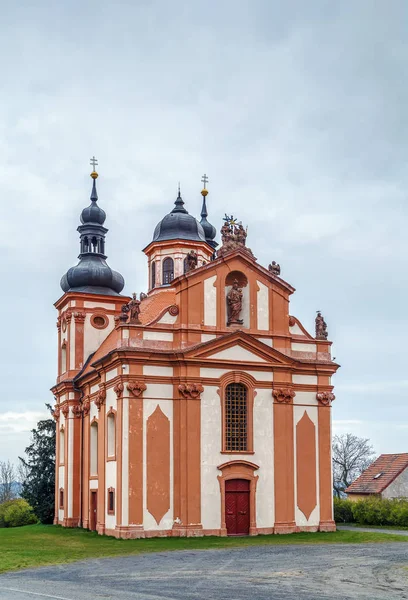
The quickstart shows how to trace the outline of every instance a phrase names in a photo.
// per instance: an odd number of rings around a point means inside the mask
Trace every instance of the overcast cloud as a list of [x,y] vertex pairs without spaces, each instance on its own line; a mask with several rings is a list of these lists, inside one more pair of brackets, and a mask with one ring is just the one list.
[[281,264],[283,278],[298,290],[292,297],[291,312],[313,333],[315,310],[323,311],[341,368],[335,377],[334,432],[351,432],[370,438],[377,452],[408,452],[408,377],[406,368],[407,222],[407,126],[408,4],[403,1],[334,1],[220,0],[216,2],[164,0],[40,2],[3,3],[0,22],[0,170],[1,334],[0,459],[17,459],[29,441],[29,432],[43,412],[56,376],[56,312],[52,304],[61,296],[60,277],[75,262],[79,249],[77,229],[81,209],[88,204],[91,186],[89,159],[94,153],[99,160],[99,203],[106,211],[108,263],[126,277],[125,293],[147,290],[146,261],[141,249],[149,243],[156,223],[172,208],[179,179],[187,209],[198,217],[202,173],[209,175],[209,220],[219,228],[224,212],[232,213],[249,226],[248,244],[265,267],[272,259]]

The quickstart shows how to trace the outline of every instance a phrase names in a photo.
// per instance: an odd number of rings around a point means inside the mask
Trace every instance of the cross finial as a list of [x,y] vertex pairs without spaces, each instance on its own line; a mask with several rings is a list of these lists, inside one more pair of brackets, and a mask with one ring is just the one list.
[[98,161],[95,157],[94,155],[90,160],[90,163],[92,167],[94,172],[96,171],[96,166],[98,165]]
[[206,174],[204,174],[201,179],[202,183],[203,181],[204,189],[206,189],[206,185],[208,182],[208,178]]

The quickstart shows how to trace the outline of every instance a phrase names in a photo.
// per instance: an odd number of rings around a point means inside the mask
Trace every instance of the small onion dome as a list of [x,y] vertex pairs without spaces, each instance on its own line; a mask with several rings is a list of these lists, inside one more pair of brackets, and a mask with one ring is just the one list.
[[97,203],[98,197],[96,187],[96,180],[98,175],[95,171],[90,174],[93,180],[93,184],[91,196],[91,204],[82,211],[80,218],[82,224],[95,223],[101,225],[105,222],[106,214],[104,210],[99,207]]
[[206,203],[206,197],[208,194],[208,190],[204,189],[200,192],[203,197],[203,202],[201,212],[201,219],[200,223],[203,229],[207,243],[208,243],[215,248],[218,244],[214,241],[217,233],[216,229],[207,219],[208,213]]
[[184,207],[184,203],[179,192],[176,200],[174,209],[161,220],[156,226],[153,237],[153,242],[178,239],[206,242],[206,237],[203,228],[197,220],[191,215],[187,211]]
[[121,274],[111,269],[103,257],[96,255],[89,254],[81,258],[80,262],[75,266],[70,268],[62,278],[60,283],[61,287],[64,292],[72,291],[83,292],[100,293],[110,295],[120,294],[124,287],[125,282]]

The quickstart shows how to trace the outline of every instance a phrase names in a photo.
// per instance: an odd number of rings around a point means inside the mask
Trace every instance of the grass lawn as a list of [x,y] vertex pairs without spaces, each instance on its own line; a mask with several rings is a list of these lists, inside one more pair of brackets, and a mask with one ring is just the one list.
[[12,570],[71,562],[84,559],[121,556],[143,553],[176,550],[216,549],[260,545],[310,544],[337,543],[408,542],[408,538],[397,535],[367,532],[341,531],[333,533],[301,533],[286,535],[276,535],[236,538],[205,537],[201,538],[160,538],[133,540],[119,540],[80,529],[66,529],[56,526],[33,525],[14,529],[0,529],[0,573]]

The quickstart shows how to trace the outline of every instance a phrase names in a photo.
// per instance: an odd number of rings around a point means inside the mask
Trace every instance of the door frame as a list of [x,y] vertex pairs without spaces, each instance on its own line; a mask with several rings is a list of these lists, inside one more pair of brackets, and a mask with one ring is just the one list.
[[[89,528],[92,532],[97,530],[97,520],[98,498],[98,490],[90,490],[90,507],[89,524]],[[95,506],[94,508],[93,500],[95,497]],[[94,525],[94,528],[91,526]],[[95,507],[95,512],[94,510]]]
[[249,496],[250,514],[249,535],[257,535],[256,512],[256,493],[257,483],[259,476],[254,474],[254,471],[259,469],[259,465],[243,460],[233,460],[218,466],[221,473],[218,477],[221,495],[221,536],[227,536],[226,520],[225,515],[225,481],[232,479],[240,479],[249,480],[250,484]]

